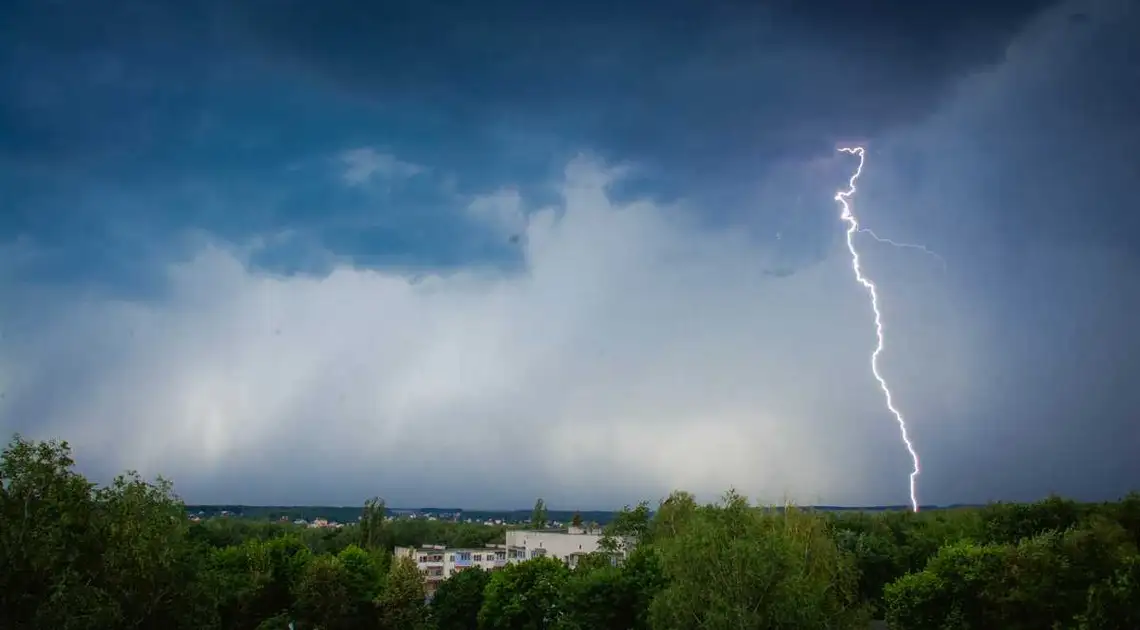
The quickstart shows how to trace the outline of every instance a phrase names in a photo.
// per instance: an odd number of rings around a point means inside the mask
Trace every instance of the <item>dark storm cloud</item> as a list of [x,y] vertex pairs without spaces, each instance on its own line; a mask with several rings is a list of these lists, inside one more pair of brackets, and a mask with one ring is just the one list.
[[285,76],[310,75],[316,91],[331,84],[380,108],[374,114],[405,124],[435,128],[474,141],[496,130],[513,135],[555,134],[565,150],[602,150],[610,157],[660,166],[674,182],[726,184],[753,175],[769,158],[831,150],[836,139],[864,138],[929,113],[960,75],[998,60],[1011,34],[1047,3],[1041,1],[916,3],[894,0],[865,3],[728,2],[530,3],[519,0],[471,5],[433,1],[369,3],[250,0],[246,2],[110,2],[98,7],[82,2],[15,2],[6,18],[4,51],[8,69],[2,121],[16,155],[72,153],[95,148],[120,153],[152,149],[162,125],[209,126],[201,113],[227,89],[240,90],[240,78],[265,63]]
[[[240,239],[284,225],[312,227],[311,200],[331,195],[322,189],[281,198],[283,162],[379,141],[411,159],[453,172],[463,191],[509,180],[533,197],[532,181],[548,181],[580,149],[638,163],[645,178],[630,193],[701,200],[706,221],[751,221],[770,238],[769,224],[787,219],[787,207],[756,208],[756,182],[782,160],[830,153],[837,139],[866,138],[931,112],[958,76],[998,61],[1011,34],[1044,4],[1033,0],[1001,3],[861,3],[747,3],[500,3],[247,1],[139,2],[38,2],[13,2],[1,27],[0,129],[8,141],[0,146],[1,182],[12,193],[0,234],[34,233],[54,245],[83,233],[95,252],[136,247],[117,235],[131,231],[135,243],[192,227]],[[832,242],[819,242],[818,226],[830,216],[829,198],[806,202],[814,211],[783,230],[796,253],[780,264],[790,268],[815,260]],[[71,211],[107,193],[124,201],[99,213]],[[354,256],[360,248],[331,235],[321,244]],[[236,198],[258,212],[225,209]],[[160,215],[142,210],[157,205],[174,209]]]
[[1012,33],[1047,3],[1039,0],[993,3],[963,2],[916,3],[897,0],[863,3],[734,2],[713,4],[688,2],[599,2],[542,4],[514,1],[468,5],[439,2],[392,2],[366,7],[344,0],[315,4],[298,1],[237,3],[226,13],[239,38],[253,42],[270,58],[375,101],[417,102],[435,110],[441,119],[479,126],[494,123],[530,131],[554,126],[562,134],[619,158],[633,158],[690,176],[737,178],[767,158],[830,150],[837,138],[866,137],[931,112],[952,82],[972,69],[997,62]]
[[[885,143],[863,192],[864,219],[891,234],[921,240],[947,257],[958,300],[945,307],[970,313],[986,358],[971,376],[979,385],[976,399],[949,406],[915,430],[928,447],[927,488],[936,493],[1031,498],[1047,490],[1091,497],[1113,497],[1140,484],[1140,464],[1131,453],[1140,439],[1140,397],[1131,379],[1140,367],[1140,338],[1134,325],[1140,304],[1140,237],[1133,188],[1140,179],[1140,158],[1134,148],[1140,140],[1140,81],[1133,61],[1140,52],[1140,15],[1134,3],[1112,0],[1071,4],[1038,20],[1010,46],[1000,67],[966,78],[939,113],[921,126],[900,132]],[[919,370],[935,357],[906,354],[895,359],[904,369]],[[1074,12],[1087,16],[1080,21],[1067,19]],[[937,391],[937,381],[922,386]]]

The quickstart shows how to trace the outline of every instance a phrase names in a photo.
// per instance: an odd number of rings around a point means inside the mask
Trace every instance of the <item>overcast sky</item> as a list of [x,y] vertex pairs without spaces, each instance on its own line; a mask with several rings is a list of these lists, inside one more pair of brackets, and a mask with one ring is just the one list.
[[101,481],[124,469],[169,476],[187,502],[354,505],[375,494],[398,506],[527,507],[540,495],[555,509],[614,507],[685,488],[709,499],[731,486],[762,501],[839,504],[906,504],[910,461],[868,366],[876,338],[867,293],[855,282],[834,197],[858,163],[836,147],[860,142],[869,148],[854,211],[878,236],[928,246],[942,258],[856,236],[866,273],[878,284],[887,338],[881,364],[924,464],[918,490],[923,504],[1037,499],[1053,491],[1084,499],[1110,499],[1140,486],[1140,330],[1140,214],[1130,194],[1140,180],[1140,7],[1129,0],[983,2],[770,2],[496,3],[469,8],[421,0],[366,9],[353,2],[87,2],[17,1],[0,34],[0,430],[70,440],[82,471]]

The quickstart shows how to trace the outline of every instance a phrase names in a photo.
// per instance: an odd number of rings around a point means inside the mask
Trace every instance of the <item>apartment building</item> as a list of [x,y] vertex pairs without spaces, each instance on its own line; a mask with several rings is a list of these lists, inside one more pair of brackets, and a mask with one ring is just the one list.
[[[566,531],[558,530],[507,530],[506,538],[507,561],[513,563],[540,557],[551,557],[562,561],[572,568],[576,567],[580,558],[588,554],[600,551],[599,545],[603,536],[599,530],[589,531],[579,528],[570,528]],[[619,562],[624,556],[624,544],[614,558],[614,562]]]
[[500,569],[508,563],[506,545],[490,545],[480,548],[450,548],[440,545],[424,545],[420,547],[396,547],[393,554],[397,558],[407,557],[414,560],[425,580],[425,589],[429,597],[434,593],[440,582],[460,571],[477,566],[489,571]]
[[[570,528],[566,530],[507,530],[505,545],[490,545],[480,548],[450,548],[440,545],[424,545],[420,547],[396,547],[393,554],[397,558],[407,557],[414,560],[425,580],[425,589],[429,598],[433,595],[439,584],[459,571],[477,566],[489,571],[497,570],[507,565],[541,557],[555,558],[574,568],[583,556],[600,551],[599,546],[602,536],[599,530],[588,531],[581,528]],[[624,558],[624,544],[612,560],[617,564]]]

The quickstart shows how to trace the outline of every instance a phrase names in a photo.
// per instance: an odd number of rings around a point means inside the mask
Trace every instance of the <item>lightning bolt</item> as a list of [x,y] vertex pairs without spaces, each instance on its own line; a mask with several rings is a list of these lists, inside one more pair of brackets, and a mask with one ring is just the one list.
[[868,235],[873,239],[881,243],[887,244],[898,248],[913,249],[920,251],[938,260],[944,272],[947,270],[947,264],[945,259],[937,253],[923,245],[895,241],[891,239],[878,236],[872,229],[860,227],[857,231]]
[[867,290],[874,315],[877,343],[876,347],[871,356],[871,370],[884,395],[887,409],[892,413],[898,423],[902,439],[913,463],[913,469],[909,476],[910,499],[913,511],[917,512],[919,508],[917,496],[917,478],[920,473],[920,463],[918,454],[908,435],[907,424],[902,414],[894,405],[890,388],[878,369],[878,359],[884,348],[884,334],[881,314],[878,303],[878,296],[876,285],[863,274],[860,262],[860,257],[854,243],[855,234],[861,230],[858,221],[851,209],[849,199],[857,192],[856,183],[862,172],[865,160],[865,150],[861,147],[843,147],[838,151],[858,156],[859,162],[855,172],[850,176],[848,190],[837,192],[834,199],[842,205],[841,220],[846,223],[846,244],[851,255],[852,267],[856,280]]

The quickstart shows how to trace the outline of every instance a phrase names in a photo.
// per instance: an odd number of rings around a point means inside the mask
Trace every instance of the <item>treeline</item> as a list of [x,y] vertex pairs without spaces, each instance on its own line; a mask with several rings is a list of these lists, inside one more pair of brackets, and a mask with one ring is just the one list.
[[255,506],[233,505],[186,505],[187,512],[207,517],[226,516],[256,520],[271,520],[275,521],[283,519],[290,521],[301,519],[308,521],[320,518],[341,523],[354,523],[360,515],[360,507],[338,506]]
[[[926,513],[891,512],[872,514],[762,509],[731,492],[715,505],[701,505],[686,493],[674,493],[652,513],[646,503],[619,513],[607,527],[606,546],[628,545],[626,561],[614,567],[604,555],[591,556],[572,571],[557,560],[539,558],[487,573],[471,568],[445,580],[428,603],[422,578],[411,559],[393,559],[392,546],[428,542],[470,543],[479,538],[459,524],[424,521],[385,521],[383,502],[367,502],[357,524],[337,530],[320,530],[228,519],[191,524],[169,483],[126,475],[99,489],[74,471],[67,444],[14,439],[0,459],[0,629],[210,628],[239,629],[532,630],[794,628],[865,629],[872,618],[885,618],[894,629],[1140,629],[1140,495],[1105,504],[1080,504],[1054,497],[1034,504],[1003,504]],[[439,530],[403,531],[397,528],[419,522]],[[451,536],[453,541],[416,538],[420,536]],[[502,535],[483,527],[483,538]]]
[[[360,515],[360,507],[330,506],[255,506],[233,505],[186,505],[187,511],[207,517],[222,516],[224,512],[233,517],[257,520],[284,520],[293,521],[300,519],[310,521],[321,518],[346,524],[355,522]],[[421,508],[414,511],[421,516],[433,516],[440,520],[452,520],[457,513],[462,521],[470,520],[478,522],[498,519],[509,524],[528,524],[534,514],[529,510],[466,510],[439,508]],[[585,523],[607,524],[615,516],[613,511],[591,511],[547,510],[546,517],[551,521],[569,523],[576,517]],[[390,510],[393,516],[399,516],[407,510]]]
[[[188,534],[191,539],[215,548],[235,546],[252,539],[264,541],[283,536],[298,538],[315,553],[338,553],[352,544],[360,544],[360,530],[355,518],[352,524],[341,528],[308,527],[272,521],[229,518],[212,518],[190,524]],[[399,519],[386,522],[377,542],[378,546],[390,549],[396,546],[418,546],[424,544],[440,544],[452,547],[481,547],[490,543],[503,543],[505,538],[505,527],[422,519]],[[356,516],[362,516],[362,508],[356,508]]]

